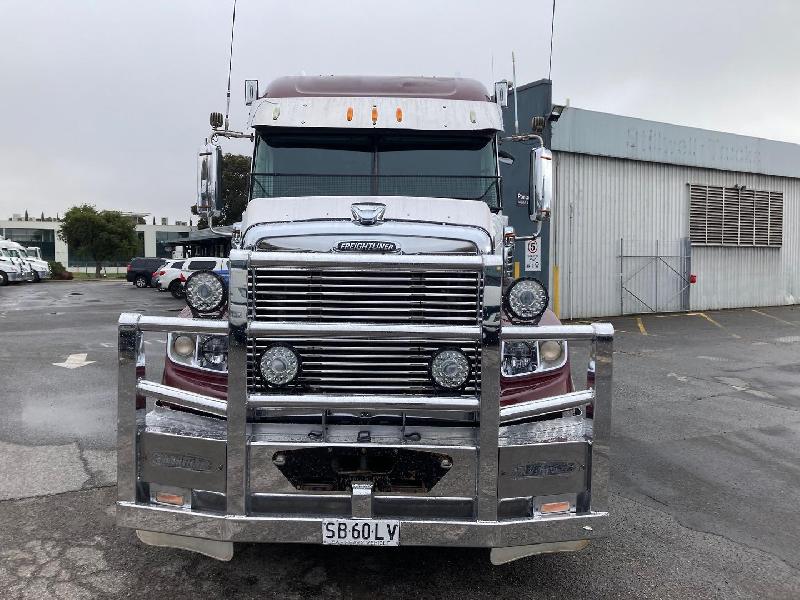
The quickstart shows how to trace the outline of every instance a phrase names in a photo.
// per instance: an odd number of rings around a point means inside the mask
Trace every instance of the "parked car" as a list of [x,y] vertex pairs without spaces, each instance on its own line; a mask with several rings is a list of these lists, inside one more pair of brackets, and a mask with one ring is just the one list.
[[144,288],[152,285],[152,276],[153,272],[159,270],[161,266],[165,264],[166,260],[162,258],[141,257],[132,258],[127,268],[126,280],[133,283],[138,288]]
[[157,270],[153,272],[151,280],[151,286],[154,287],[160,291],[167,291],[167,287],[162,288],[159,283],[162,279],[162,278],[171,280],[171,276],[175,273],[179,273],[185,262],[185,259],[168,261]]
[[205,257],[195,257],[190,259],[185,260],[182,269],[172,272],[168,272],[159,277],[159,289],[163,291],[169,291],[175,298],[180,299],[184,297],[183,288],[186,280],[192,273],[203,270],[224,271],[228,270],[229,258]]

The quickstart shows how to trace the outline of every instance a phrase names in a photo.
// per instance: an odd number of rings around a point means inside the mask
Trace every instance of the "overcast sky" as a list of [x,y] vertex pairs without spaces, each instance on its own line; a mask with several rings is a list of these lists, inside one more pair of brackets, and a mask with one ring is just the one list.
[[[188,220],[195,189],[195,151],[208,132],[208,112],[224,110],[232,0],[85,1],[77,0],[0,0],[0,219],[18,213],[55,215],[78,203]],[[554,100],[584,108],[800,143],[800,0],[557,0],[553,65]],[[475,77],[490,86],[493,80],[511,77],[510,53],[517,51],[519,83],[547,77],[551,0],[292,0],[238,0],[233,66],[232,125],[244,128],[243,79],[256,78],[264,83],[285,74],[403,74]],[[249,153],[249,146],[228,144],[225,149]]]

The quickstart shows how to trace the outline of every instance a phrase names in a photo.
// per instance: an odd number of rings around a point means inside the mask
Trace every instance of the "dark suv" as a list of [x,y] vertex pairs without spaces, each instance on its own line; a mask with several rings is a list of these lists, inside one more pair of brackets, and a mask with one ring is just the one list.
[[126,280],[133,283],[138,288],[143,288],[151,286],[152,273],[157,270],[166,263],[166,259],[158,258],[136,257],[131,260],[128,266]]

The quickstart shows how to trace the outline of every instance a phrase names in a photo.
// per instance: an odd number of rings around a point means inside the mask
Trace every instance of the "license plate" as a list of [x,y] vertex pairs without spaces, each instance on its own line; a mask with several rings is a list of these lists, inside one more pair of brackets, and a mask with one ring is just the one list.
[[327,519],[322,522],[322,544],[347,545],[390,546],[399,546],[400,522],[396,520],[383,520]]

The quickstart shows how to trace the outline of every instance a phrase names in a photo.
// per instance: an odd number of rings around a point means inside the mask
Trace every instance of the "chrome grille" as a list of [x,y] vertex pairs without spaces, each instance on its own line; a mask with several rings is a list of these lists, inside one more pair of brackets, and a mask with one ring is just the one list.
[[479,322],[481,287],[480,274],[475,272],[436,271],[432,272],[392,271],[358,271],[346,269],[306,269],[258,268],[250,271],[249,280],[252,319],[262,321],[338,322],[473,325]]
[[300,373],[296,382],[287,388],[292,391],[311,393],[418,394],[453,396],[454,392],[437,388],[432,382],[429,375],[429,364],[434,353],[443,347],[460,348],[469,358],[471,366],[471,376],[464,388],[454,393],[475,397],[480,389],[480,346],[476,341],[430,342],[391,340],[340,340],[334,339],[274,340],[258,338],[249,340],[248,350],[248,389],[252,392],[268,392],[272,389],[264,384],[259,374],[258,365],[262,353],[270,345],[281,342],[290,344],[298,351],[301,361]]

